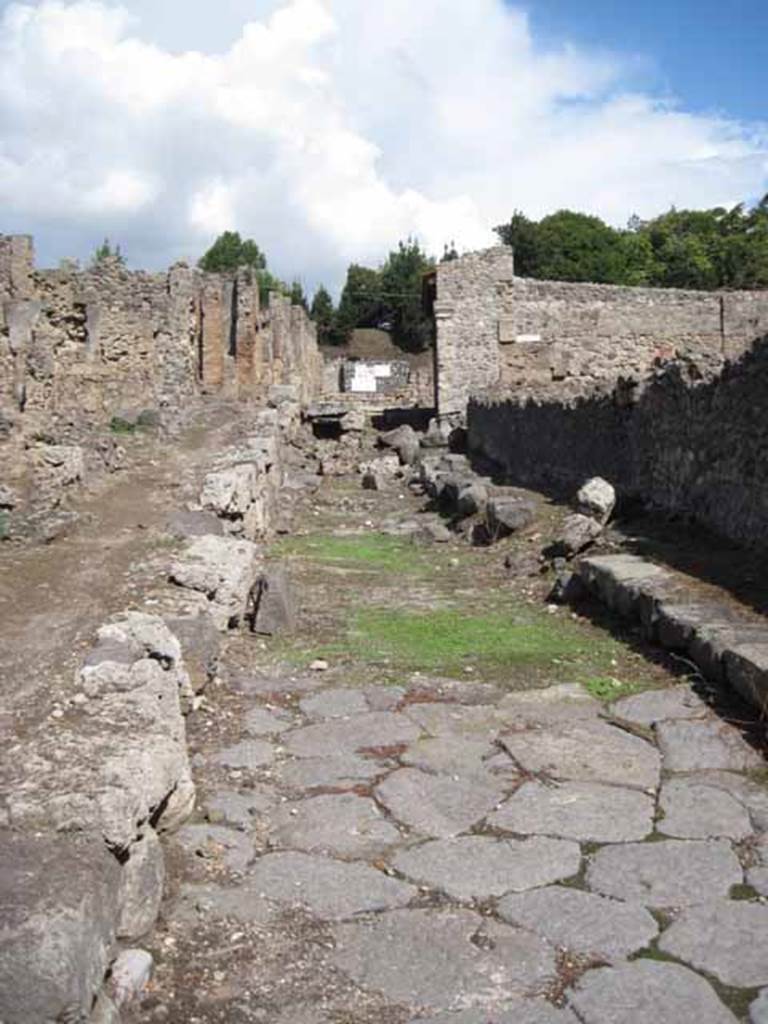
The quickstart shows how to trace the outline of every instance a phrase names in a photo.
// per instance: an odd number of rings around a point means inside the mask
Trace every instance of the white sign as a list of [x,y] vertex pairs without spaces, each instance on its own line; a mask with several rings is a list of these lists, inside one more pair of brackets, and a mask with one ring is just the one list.
[[516,336],[516,341],[519,343],[535,343],[541,341],[541,336],[538,334],[521,334]]
[[392,369],[390,364],[377,364],[373,366],[373,373],[376,378],[389,378],[392,374]]
[[360,365],[356,365],[351,381],[351,391],[359,393],[375,393],[377,390],[377,379],[370,367]]

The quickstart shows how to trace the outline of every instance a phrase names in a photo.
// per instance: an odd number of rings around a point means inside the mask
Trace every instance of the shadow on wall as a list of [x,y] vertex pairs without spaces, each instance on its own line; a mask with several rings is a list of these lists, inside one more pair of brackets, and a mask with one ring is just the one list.
[[680,360],[664,365],[642,384],[620,381],[611,393],[560,401],[555,395],[531,399],[490,391],[472,397],[468,411],[469,446],[475,458],[491,460],[511,483],[536,486],[557,497],[570,496],[585,479],[598,474],[612,481],[624,499],[638,499],[647,510],[695,522],[739,544],[768,551],[768,337],[762,337],[742,358],[705,377],[694,362]]

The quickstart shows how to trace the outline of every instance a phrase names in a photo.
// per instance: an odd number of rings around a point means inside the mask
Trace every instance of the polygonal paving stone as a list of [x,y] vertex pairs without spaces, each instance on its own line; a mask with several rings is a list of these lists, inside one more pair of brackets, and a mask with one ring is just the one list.
[[345,863],[323,857],[292,852],[268,854],[257,860],[249,872],[246,882],[247,888],[269,901],[292,906],[303,905],[314,915],[325,920],[338,920],[369,912],[376,912],[405,906],[418,893],[412,886],[387,876],[367,865]]
[[300,708],[307,716],[316,719],[341,718],[369,712],[369,706],[363,691],[354,689],[332,689],[320,691],[300,701]]
[[582,720],[571,724],[556,724],[549,728],[540,728],[508,733],[503,738],[503,743],[513,758],[528,772],[548,774],[555,778],[577,781],[606,782],[649,790],[653,790],[658,783],[660,771],[660,759],[658,751],[649,743],[618,728],[599,721]]
[[376,797],[394,817],[423,835],[447,838],[464,832],[487,815],[498,804],[503,792],[494,782],[472,778],[453,778],[445,776],[432,776],[414,769],[405,768],[390,774],[376,789]]
[[570,888],[553,886],[535,891],[507,896],[499,902],[499,912],[505,920],[536,932],[553,944],[575,954],[590,955],[609,960],[623,959],[648,945],[657,936],[659,929],[655,920],[645,908]]
[[699,718],[708,714],[708,707],[687,683],[667,689],[651,690],[624,698],[611,705],[610,713],[616,717],[637,725],[649,727],[660,721]]
[[665,770],[672,772],[691,772],[709,770],[745,771],[763,766],[763,760],[759,753],[749,746],[735,727],[718,720],[690,721],[674,721],[658,723],[655,728],[659,745],[663,755]]
[[707,784],[706,775],[673,779],[662,785],[659,802],[662,815],[657,825],[659,832],[677,838],[700,839],[723,837],[739,841],[751,834],[752,828],[748,813],[743,805],[724,790]]
[[589,971],[577,984],[569,999],[583,1024],[678,1024],[682,1021],[690,1021],[696,1024],[736,1024],[736,1018],[720,1001],[711,986],[700,976],[680,965],[640,959],[628,964]]
[[542,724],[569,723],[581,719],[596,719],[602,709],[601,704],[578,684],[562,684],[542,689],[509,694],[499,701],[498,709],[507,727],[523,724]]
[[446,703],[418,703],[407,706],[404,713],[427,733],[432,736],[460,735],[473,738],[484,737],[491,739],[502,729],[503,721],[496,707],[487,705],[471,706],[445,702]]
[[244,722],[246,731],[250,734],[256,736],[276,735],[286,731],[291,728],[293,723],[290,717],[285,715],[279,716],[265,709],[255,707],[246,714]]
[[441,736],[417,740],[402,754],[400,759],[403,764],[423,770],[458,776],[484,775],[486,769],[485,760],[494,755],[494,748],[488,741],[481,739],[471,739],[455,736]]
[[334,720],[314,724],[294,731],[284,736],[284,743],[288,752],[298,757],[313,757],[336,756],[342,753],[352,753],[362,750],[385,750],[408,744],[419,738],[422,729],[403,714],[387,712],[371,712],[346,720]]
[[305,694],[319,688],[323,682],[322,677],[318,676],[300,677],[264,677],[242,672],[230,672],[229,685],[234,691],[248,696],[268,697],[273,694],[290,695],[297,694]]
[[221,918],[230,917],[244,924],[264,925],[270,923],[281,912],[279,907],[266,901],[259,892],[254,890],[247,881],[234,887],[226,887],[214,884],[204,884],[184,885],[163,914],[171,920],[190,925],[194,925],[209,918]]
[[344,754],[337,757],[315,758],[305,758],[284,762],[278,768],[276,774],[283,784],[292,788],[308,790],[315,788],[336,788],[343,789],[366,784],[375,778],[385,773],[386,769],[375,760],[360,757],[354,754]]
[[218,753],[212,758],[213,762],[231,769],[239,769],[254,770],[272,763],[275,755],[274,748],[270,743],[258,740],[245,740]]
[[768,897],[768,867],[759,866],[750,868],[746,874],[746,881],[759,895]]
[[203,802],[203,809],[209,821],[213,824],[226,823],[247,831],[252,825],[254,817],[267,813],[279,802],[275,791],[265,786],[258,786],[241,792],[227,791],[217,792]]
[[495,828],[519,834],[542,834],[600,843],[616,843],[643,839],[653,830],[654,802],[652,798],[638,791],[593,783],[569,782],[550,784],[528,782],[519,788],[500,809],[489,817],[488,824]]
[[622,900],[639,902],[647,906],[660,908],[693,905],[728,895],[732,886],[743,883],[742,869],[729,843],[723,840],[699,841],[668,840],[651,843],[606,847],[597,852],[587,871],[587,883],[591,889]]
[[172,842],[184,851],[194,864],[198,862],[219,863],[234,871],[243,871],[254,855],[253,841],[243,832],[215,825],[199,824],[184,825],[173,835]]
[[768,906],[740,901],[717,901],[685,910],[664,934],[659,944],[660,949],[717,978],[726,985],[737,987],[755,987],[768,984]]
[[399,852],[392,863],[399,872],[422,884],[441,889],[453,897],[464,900],[497,897],[510,892],[519,892],[578,875],[581,862],[580,847],[575,843],[545,838],[501,840],[485,836],[470,836],[430,842]]
[[364,691],[368,705],[371,711],[394,711],[398,706],[406,693],[405,687],[380,685],[378,686],[368,686],[364,688]]
[[555,980],[556,970],[554,950],[537,936],[487,919],[467,910],[421,910],[391,911],[366,922],[339,925],[335,929],[335,965],[365,989],[381,992],[389,1001],[407,1006],[450,1010],[483,1007],[530,992],[541,991]]
[[745,806],[750,816],[755,832],[768,832],[768,786],[764,781],[760,782],[744,775],[725,771],[708,771],[703,777],[708,785],[724,790]]
[[451,1013],[440,1013],[436,1016],[414,1018],[408,1024],[578,1024],[576,1016],[568,1009],[559,1009],[542,999],[521,999],[505,1002],[503,1006],[489,1006],[483,1009],[468,1010]]
[[402,839],[401,835],[383,816],[372,800],[348,794],[318,796],[282,806],[273,816],[271,832],[274,840],[283,847],[316,852],[328,852],[351,857],[369,857],[378,855]]
[[467,706],[495,704],[504,694],[503,690],[493,683],[485,683],[475,680],[460,680],[422,676],[418,674],[410,680],[407,690],[408,701],[414,703],[446,703],[459,704]]

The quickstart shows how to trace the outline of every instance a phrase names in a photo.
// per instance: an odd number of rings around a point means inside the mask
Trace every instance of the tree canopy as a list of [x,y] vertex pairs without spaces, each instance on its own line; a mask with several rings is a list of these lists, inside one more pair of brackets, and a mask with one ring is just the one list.
[[721,207],[705,210],[671,210],[646,222],[634,216],[625,229],[615,229],[596,217],[568,210],[562,210],[534,222],[517,210],[508,223],[495,228],[502,242],[514,246],[516,271],[520,276],[544,279],[699,289],[768,287],[768,199],[768,195],[750,209],[741,203],[729,210]]
[[238,232],[225,231],[217,238],[213,244],[199,261],[198,265],[202,270],[213,273],[233,272],[242,267],[249,267],[259,270],[267,270],[267,259],[253,239],[242,239]]
[[91,261],[91,266],[94,267],[110,262],[125,266],[126,260],[122,252],[119,244],[113,247],[108,238],[105,238],[102,244],[98,246],[93,255]]
[[330,342],[334,327],[335,311],[331,295],[325,287],[320,285],[315,292],[311,306],[310,313],[312,320],[316,323],[318,332],[318,339],[321,344],[326,344]]

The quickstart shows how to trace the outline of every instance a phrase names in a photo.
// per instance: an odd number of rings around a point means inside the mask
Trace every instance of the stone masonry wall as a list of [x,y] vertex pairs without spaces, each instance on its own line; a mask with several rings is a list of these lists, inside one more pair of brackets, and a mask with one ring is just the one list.
[[539,281],[514,277],[512,249],[496,248],[438,266],[436,299],[439,415],[462,417],[470,394],[489,387],[513,388],[516,394],[568,398],[613,390],[620,378],[636,381],[644,379],[658,362],[677,357],[692,358],[705,368],[717,368],[747,352],[754,341],[768,330],[768,293],[743,292],[713,293]]
[[35,270],[32,239],[26,236],[0,236],[0,483],[19,498],[18,505],[47,490],[30,467],[70,460],[79,445],[84,444],[86,469],[109,467],[115,448],[109,429],[115,419],[132,422],[142,413],[166,424],[182,416],[200,391],[242,400],[265,400],[274,385],[292,385],[299,400],[309,402],[322,388],[322,369],[315,328],[302,307],[291,307],[289,299],[273,294],[266,308],[261,307],[257,280],[246,270],[234,277],[204,274],[181,263],[158,275],[126,270],[119,262],[106,260],[91,270]]
[[768,384],[768,338],[761,338],[746,355],[722,366],[708,369],[695,360],[675,360],[657,368],[644,382],[630,388],[624,381],[611,391],[573,397],[516,395],[501,387],[475,396],[468,408],[469,442],[472,450],[496,461],[512,481],[570,494],[586,479],[598,474],[612,481],[623,495],[641,499],[649,508],[696,521],[737,542],[765,548],[768,535],[768,418],[765,413]]

